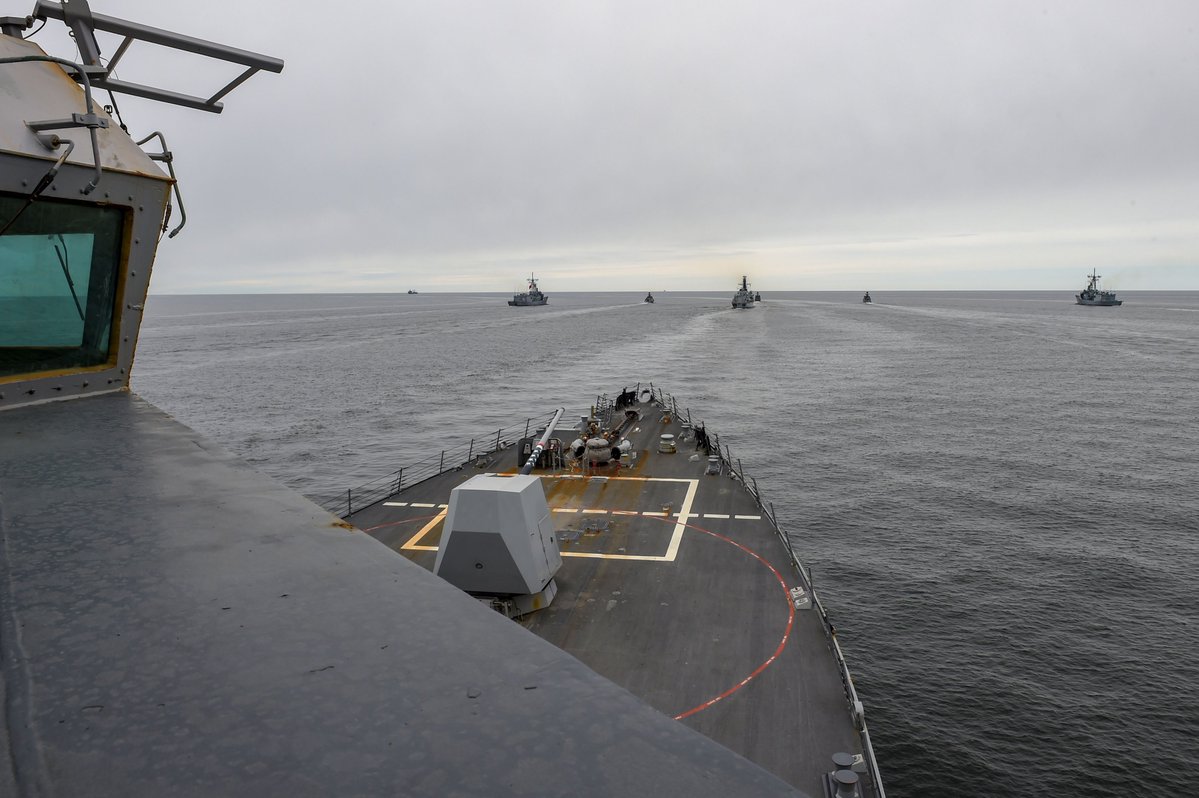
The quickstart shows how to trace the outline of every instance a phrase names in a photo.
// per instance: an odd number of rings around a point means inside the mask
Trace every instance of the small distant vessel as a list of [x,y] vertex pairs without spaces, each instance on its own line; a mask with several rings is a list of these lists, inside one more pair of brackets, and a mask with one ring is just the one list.
[[643,303],[649,303],[651,304],[655,302],[652,292],[649,292],[645,298]]
[[409,289],[406,294],[413,295],[418,294],[417,290]]
[[741,284],[739,289],[732,299],[732,307],[735,309],[749,309],[754,307],[754,294],[748,290],[747,276],[743,276]]
[[873,303],[869,292],[866,292],[863,297],[862,300],[863,303]]
[[542,293],[538,287],[535,277],[531,274],[529,279],[527,291],[515,294],[512,300],[508,301],[508,306],[540,306],[548,304],[548,296]]
[[762,300],[760,293],[755,292],[754,301],[757,302],[761,302]]
[[1101,306],[1122,306],[1122,300],[1117,299],[1115,293],[1111,291],[1103,291],[1098,288],[1098,276],[1094,269],[1089,277],[1087,286],[1076,296],[1076,303],[1080,305]]

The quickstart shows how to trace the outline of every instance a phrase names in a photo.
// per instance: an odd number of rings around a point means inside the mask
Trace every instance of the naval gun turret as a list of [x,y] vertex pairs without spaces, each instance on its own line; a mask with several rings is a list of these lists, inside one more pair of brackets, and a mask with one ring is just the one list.
[[511,606],[510,615],[523,615],[549,605],[558,590],[553,578],[562,564],[546,498],[538,477],[531,475],[484,475],[476,476],[452,490],[443,533],[434,568],[436,574],[463,590],[477,596],[493,598]]
[[482,598],[489,598],[511,616],[524,615],[547,606],[556,595],[557,587],[553,579],[562,563],[547,501],[539,478],[531,474],[564,411],[560,408],[544,431],[519,474],[510,476],[487,474],[478,475],[452,490],[443,532],[433,572],[462,590]]

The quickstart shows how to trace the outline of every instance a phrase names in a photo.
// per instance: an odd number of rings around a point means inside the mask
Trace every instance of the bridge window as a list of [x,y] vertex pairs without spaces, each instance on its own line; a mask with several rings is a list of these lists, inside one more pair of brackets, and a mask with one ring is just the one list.
[[0,237],[0,378],[99,366],[115,361],[114,313],[120,272],[123,217],[121,209],[40,199],[25,207],[25,198],[0,192],[0,229],[16,219]]

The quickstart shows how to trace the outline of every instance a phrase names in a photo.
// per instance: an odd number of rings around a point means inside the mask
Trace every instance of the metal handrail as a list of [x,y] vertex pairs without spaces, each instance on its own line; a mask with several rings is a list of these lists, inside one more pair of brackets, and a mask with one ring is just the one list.
[[[741,482],[765,514],[782,542],[801,583],[810,596],[831,646],[838,668],[849,710],[858,730],[862,744],[863,755],[877,798],[886,798],[881,775],[873,750],[861,702],[838,640],[836,630],[814,588],[809,570],[802,563],[796,554],[790,538],[779,524],[772,503],[764,501],[755,478],[747,476],[740,459],[732,456],[730,447],[726,444],[722,447],[717,433],[710,433],[711,448],[720,459],[722,471],[726,469],[731,476]],[[653,398],[665,408],[669,408],[676,417],[680,417],[678,404],[674,396],[658,391]],[[684,408],[683,419],[692,424],[689,409]]]
[[[810,572],[799,559],[789,537],[779,523],[772,503],[764,500],[755,478],[747,476],[740,459],[732,456],[730,447],[726,444],[722,447],[717,433],[710,433],[711,446],[721,463],[721,468],[744,485],[768,519],[784,546],[801,583],[810,597],[834,653],[848,708],[861,738],[863,755],[877,798],[885,798],[881,774],[873,750],[860,699],[838,640],[836,630],[814,588]],[[500,428],[494,436],[494,448],[484,451],[475,449],[476,437],[467,445],[448,449],[346,492],[346,496],[321,505],[344,518],[350,514],[354,505],[365,506],[450,470],[463,467],[476,455],[490,454],[508,445],[503,436],[521,428],[519,423],[506,428]],[[650,383],[647,387],[652,401],[693,425],[689,409],[684,407],[681,414],[676,398]],[[524,422],[524,437],[528,437],[529,429],[538,429],[562,411],[556,411],[534,425],[531,417]],[[596,412],[611,408],[612,403],[605,394],[596,398]],[[643,388],[639,383],[637,391],[639,396]],[[465,456],[458,460],[460,452],[465,452]]]
[[344,494],[316,500],[319,505],[343,519],[351,514],[356,506],[361,508],[398,493],[407,488],[451,470],[460,469],[476,458],[491,454],[505,448],[515,440],[520,432],[526,437],[530,429],[538,429],[551,418],[551,413],[543,417],[530,418],[454,445],[383,476],[346,490]]

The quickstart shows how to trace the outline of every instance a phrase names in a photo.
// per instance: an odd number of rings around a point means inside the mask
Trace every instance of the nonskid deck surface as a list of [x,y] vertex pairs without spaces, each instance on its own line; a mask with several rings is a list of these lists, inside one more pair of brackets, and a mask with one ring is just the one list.
[[[740,481],[726,473],[706,475],[707,456],[690,441],[681,442],[677,453],[661,454],[656,449],[661,433],[682,434],[683,427],[654,404],[641,404],[642,416],[627,435],[638,455],[630,467],[598,467],[585,474],[566,471],[541,474],[564,563],[556,578],[559,592],[549,607],[518,620],[529,630],[570,653],[665,714],[675,717],[812,795],[824,795],[823,775],[833,770],[834,752],[862,753],[835,661],[816,610],[796,609],[789,591],[801,583],[775,528]],[[353,514],[348,520],[407,557],[432,570],[451,489],[476,474],[515,472],[517,454],[508,448],[479,463],[437,476]],[[576,433],[565,428],[556,434],[568,445]],[[862,776],[862,795],[871,795]]]

